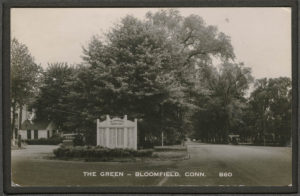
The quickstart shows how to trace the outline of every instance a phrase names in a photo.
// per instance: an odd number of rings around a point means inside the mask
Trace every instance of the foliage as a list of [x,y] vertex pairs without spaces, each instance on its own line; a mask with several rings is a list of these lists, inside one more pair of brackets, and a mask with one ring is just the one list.
[[30,103],[32,98],[36,95],[38,89],[41,67],[35,63],[34,59],[31,55],[27,46],[21,43],[17,39],[13,38],[11,42],[11,61],[10,65],[11,69],[10,75],[11,83],[10,93],[11,99],[12,115],[13,113],[12,120],[12,127],[11,125],[12,131],[15,127],[15,122],[16,110],[18,109],[22,112],[22,107],[26,104]]
[[54,137],[50,138],[44,138],[29,140],[24,141],[29,145],[57,145],[61,143],[62,143],[62,138],[57,137]]
[[185,146],[179,145],[175,145],[173,146],[155,146],[154,149],[156,151],[186,151],[187,149],[187,147]]
[[80,134],[76,134],[74,140],[73,138],[73,142],[74,146],[83,146],[84,144],[84,139],[82,135]]
[[117,158],[140,157],[148,157],[152,155],[153,151],[154,150],[138,150],[138,151],[130,149],[117,149],[119,148],[111,149],[98,146],[86,146],[66,147],[63,146],[56,149],[53,151],[54,153],[57,158],[102,158],[106,159]]
[[67,88],[66,84],[70,79],[74,72],[75,68],[69,67],[67,63],[50,63],[45,71],[41,74],[41,84],[39,92],[34,102],[30,106],[36,110],[36,115],[38,119],[45,120],[49,120],[53,122],[61,128],[63,124],[66,120],[66,117],[69,113],[69,111],[66,111],[65,108],[64,96],[69,93],[69,89]]
[[280,77],[278,78],[271,78],[269,79],[265,78],[257,80],[255,84],[255,90],[251,94],[249,101],[249,113],[248,124],[256,129],[253,134],[261,143],[268,135],[273,134],[273,137],[283,145],[287,144],[290,140],[291,134],[291,120],[292,100],[291,79],[286,77]]
[[[84,65],[78,70],[68,88],[73,90],[67,96],[68,108],[79,113],[69,115],[68,124],[79,129],[92,129],[85,132],[94,132],[95,125],[91,126],[97,117],[102,117],[106,114],[118,116],[126,114],[131,117],[139,119],[139,138],[154,138],[159,139],[162,131],[167,135],[168,142],[173,143],[184,138],[191,126],[189,114],[196,108],[191,98],[193,82],[195,67],[211,63],[213,57],[225,59],[234,59],[233,49],[228,36],[218,32],[216,27],[206,25],[201,17],[195,16],[183,17],[175,10],[148,13],[145,22],[131,16],[126,17],[107,34],[104,41],[97,37],[93,37],[89,45],[84,51]],[[85,123],[78,119],[84,119]]]
[[42,68],[34,62],[34,58],[31,55],[26,45],[23,44],[14,38],[11,43],[11,95],[12,103],[16,103],[20,106],[28,103],[30,98],[34,96],[37,90],[38,84],[39,74]]
[[251,75],[251,70],[243,66],[243,64],[224,63],[220,70],[207,67],[201,74],[199,80],[208,87],[206,92],[199,93],[197,98],[199,106],[199,110],[195,113],[194,117],[197,129],[195,135],[205,141],[221,143],[227,143],[227,138],[229,133],[236,133],[240,128],[243,123],[241,118],[247,103],[244,96],[249,87],[249,86],[253,79]]
[[[83,48],[83,63],[74,67],[61,63],[51,64],[48,69],[43,72],[39,93],[32,107],[37,108],[37,118],[52,120],[61,130],[80,133],[84,134],[87,144],[96,145],[96,119],[104,120],[106,114],[113,116],[122,116],[126,114],[131,118],[138,118],[138,145],[143,148],[161,144],[161,137],[163,132],[166,144],[173,144],[180,143],[187,137],[192,136],[205,142],[227,143],[228,134],[237,134],[245,139],[269,134],[273,134],[284,143],[288,141],[290,136],[291,95],[290,78],[258,79],[249,98],[249,89],[253,80],[250,69],[241,63],[236,63],[233,48],[229,37],[220,31],[214,26],[206,25],[201,17],[194,15],[183,17],[177,10],[169,9],[154,13],[148,12],[144,21],[131,16],[126,16],[107,33],[103,37],[93,36],[87,47]],[[220,62],[219,66],[214,62]]]

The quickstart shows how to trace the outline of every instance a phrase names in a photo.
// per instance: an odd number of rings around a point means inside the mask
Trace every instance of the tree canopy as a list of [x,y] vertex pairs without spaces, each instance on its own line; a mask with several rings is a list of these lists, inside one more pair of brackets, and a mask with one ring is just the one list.
[[37,120],[50,120],[57,124],[61,126],[64,121],[65,123],[67,113],[64,110],[65,101],[64,98],[69,92],[69,88],[68,90],[66,84],[70,80],[73,74],[75,69],[71,67],[66,63],[55,62],[57,63],[49,63],[47,69],[41,73],[41,84],[39,90],[39,92],[36,97],[34,101],[31,105],[36,111]]
[[[290,100],[290,82],[288,78],[267,79],[257,80],[251,96],[247,98],[250,86],[254,79],[251,74],[251,69],[241,63],[235,62],[235,56],[230,37],[221,32],[214,26],[207,25],[201,17],[196,15],[183,16],[176,10],[171,9],[147,13],[145,19],[139,19],[132,16],[126,16],[108,32],[103,37],[93,36],[88,45],[83,50],[83,60],[82,64],[72,67],[66,64],[57,63],[50,65],[48,69],[43,72],[42,84],[34,106],[38,111],[39,117],[53,120],[60,126],[62,130],[82,132],[91,140],[95,140],[96,118],[104,118],[106,114],[114,116],[122,116],[126,114],[131,118],[138,118],[139,126],[139,137],[141,142],[149,141],[153,142],[158,141],[162,132],[166,135],[166,143],[175,143],[181,141],[186,137],[194,137],[203,141],[224,143],[228,142],[228,134],[239,134],[246,137],[255,137],[258,133],[265,133],[265,129],[260,121],[272,118],[267,123],[276,133],[283,136],[288,128]],[[271,111],[272,115],[264,116]],[[216,65],[216,61],[221,63]]]
[[[10,92],[11,97],[12,117],[12,125],[11,127],[13,131],[15,127],[15,122],[16,112],[18,108],[20,111],[20,117],[21,115],[22,108],[25,104],[29,104],[35,96],[38,90],[39,81],[40,77],[41,67],[35,63],[34,59],[30,53],[26,45],[20,43],[17,39],[13,38],[11,42],[11,58],[10,69],[11,67],[10,76],[11,85]],[[20,121],[21,123],[21,118]]]
[[269,79],[265,78],[257,80],[255,84],[255,90],[251,94],[250,99],[249,97],[250,117],[249,121],[250,126],[254,127],[259,134],[258,140],[262,140],[262,136],[266,134],[272,134],[279,139],[281,143],[285,143],[290,140],[291,134],[291,120],[292,100],[291,79],[286,77],[280,77],[278,78],[271,78]]
[[37,91],[39,76],[41,69],[41,67],[34,62],[34,58],[31,55],[26,45],[22,44],[16,39],[12,39],[11,46],[11,95],[12,103],[16,103],[20,106],[25,104],[29,102],[30,98],[34,97],[34,96]]

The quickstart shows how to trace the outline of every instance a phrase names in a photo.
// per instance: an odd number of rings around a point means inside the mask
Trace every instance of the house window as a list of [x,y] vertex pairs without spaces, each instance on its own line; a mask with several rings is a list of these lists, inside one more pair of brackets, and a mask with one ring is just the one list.
[[38,139],[38,130],[34,130],[34,139]]
[[50,132],[51,131],[47,130],[47,138],[51,137],[50,136]]
[[31,139],[31,130],[27,130],[27,139]]

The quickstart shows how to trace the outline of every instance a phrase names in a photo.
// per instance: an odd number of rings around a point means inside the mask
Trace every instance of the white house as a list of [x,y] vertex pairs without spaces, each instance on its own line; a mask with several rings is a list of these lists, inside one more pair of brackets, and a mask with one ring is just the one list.
[[137,118],[133,121],[127,120],[127,115],[125,115],[123,119],[119,118],[114,118],[110,119],[110,118],[107,114],[106,120],[102,122],[100,122],[98,118],[97,121],[97,145],[109,148],[124,148],[133,149],[137,150]]
[[59,132],[53,122],[41,121],[37,121],[25,120],[22,124],[20,128],[19,133],[21,135],[21,139],[27,140],[28,139],[35,139],[46,138],[50,138],[54,134]]
[[[34,109],[33,111],[29,111],[27,105],[22,105],[24,106],[20,109],[17,109],[15,112],[15,121],[14,125],[15,125],[11,135],[12,137],[11,143],[12,145],[16,145],[17,138],[18,134],[18,130],[19,130],[23,122],[28,119],[33,119],[35,116]],[[11,109],[11,120],[13,119],[13,115],[12,108]],[[12,121],[11,124],[12,126]]]

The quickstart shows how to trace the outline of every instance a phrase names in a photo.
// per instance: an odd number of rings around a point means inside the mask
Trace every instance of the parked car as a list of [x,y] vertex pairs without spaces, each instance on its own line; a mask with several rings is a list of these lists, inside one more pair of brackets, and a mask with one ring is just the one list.
[[228,135],[229,140],[228,138],[229,142],[230,143],[236,145],[238,145],[240,141],[240,136],[238,135]]

